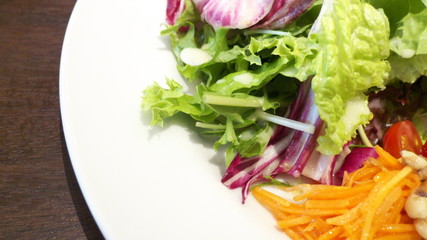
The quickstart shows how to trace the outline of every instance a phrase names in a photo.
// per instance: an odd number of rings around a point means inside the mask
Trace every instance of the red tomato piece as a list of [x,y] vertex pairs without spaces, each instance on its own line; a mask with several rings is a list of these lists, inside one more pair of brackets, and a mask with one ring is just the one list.
[[426,157],[427,157],[427,141],[426,141],[423,146],[422,150],[423,152],[423,156]]
[[413,123],[408,120],[404,120],[406,121],[401,121],[394,124],[388,129],[384,136],[383,141],[383,148],[387,151],[393,156],[400,159],[401,155],[400,152],[403,150],[411,151],[417,154],[423,154],[423,145],[420,137]]

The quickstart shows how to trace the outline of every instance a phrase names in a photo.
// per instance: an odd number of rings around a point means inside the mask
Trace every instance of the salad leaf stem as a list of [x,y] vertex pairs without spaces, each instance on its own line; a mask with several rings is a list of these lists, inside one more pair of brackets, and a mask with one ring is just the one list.
[[371,143],[366,134],[361,124],[358,128],[358,132],[361,139],[364,145],[368,146],[369,147],[373,147],[372,143]]
[[[203,97],[203,101],[207,104],[227,106],[243,107],[247,107],[260,108],[263,106],[263,100],[255,98],[240,98],[220,95],[214,94],[204,93]],[[287,127],[312,134],[314,133],[314,125],[293,120],[283,117],[271,114],[259,110],[255,112],[255,117]],[[217,127],[209,124],[208,128],[213,127]],[[199,126],[208,126],[203,124],[199,123]]]
[[287,127],[297,130],[313,134],[315,129],[314,125],[301,122],[286,118],[260,111],[256,111],[256,116],[267,121],[268,121]]
[[254,30],[249,30],[245,31],[244,35],[261,34],[268,34],[272,35],[287,36],[292,36],[292,34],[288,32],[276,30],[260,29],[256,29]]
[[226,129],[226,126],[225,125],[217,124],[212,124],[200,122],[196,122],[195,125],[196,127],[210,129],[218,130],[222,130]]
[[203,101],[207,104],[218,105],[226,106],[245,107],[250,107],[255,108],[264,106],[263,105],[263,101],[262,99],[252,98],[240,98],[221,95],[214,94],[204,93],[203,97]]

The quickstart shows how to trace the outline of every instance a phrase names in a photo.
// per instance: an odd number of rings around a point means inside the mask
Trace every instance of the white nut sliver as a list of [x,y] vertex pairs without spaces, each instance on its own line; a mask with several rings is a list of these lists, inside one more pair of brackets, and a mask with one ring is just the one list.
[[411,167],[416,170],[427,168],[427,159],[410,151],[404,150],[402,152],[401,150],[402,159],[405,164]]
[[414,225],[418,233],[423,239],[427,239],[427,219],[415,219],[414,221]]
[[183,49],[180,54],[180,59],[186,64],[192,66],[198,66],[208,62],[212,60],[212,56],[209,55],[209,53],[201,49],[197,48],[188,47]]
[[425,182],[422,184],[411,193],[408,197],[405,204],[405,209],[409,217],[414,218],[427,218],[427,182]]

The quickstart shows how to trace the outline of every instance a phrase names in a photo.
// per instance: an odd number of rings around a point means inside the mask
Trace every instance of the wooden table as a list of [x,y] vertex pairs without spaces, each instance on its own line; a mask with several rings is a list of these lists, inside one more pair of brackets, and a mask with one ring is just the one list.
[[67,151],[62,130],[59,106],[58,83],[60,56],[64,34],[71,13],[76,0],[0,0],[0,7],[0,239],[102,239],[102,235],[97,227],[83,198],[74,174]]

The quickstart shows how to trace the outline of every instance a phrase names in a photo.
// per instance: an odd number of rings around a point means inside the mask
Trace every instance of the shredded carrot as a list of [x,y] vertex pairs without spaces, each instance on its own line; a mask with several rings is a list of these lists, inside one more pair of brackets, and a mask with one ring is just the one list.
[[303,200],[307,198],[318,199],[322,199],[335,198],[335,197],[331,195],[331,190],[338,193],[338,192],[342,192],[351,188],[347,187],[340,186],[320,185],[310,185],[307,184],[303,185],[299,185],[303,187],[299,189],[302,193],[302,194],[295,197],[294,198],[295,201],[298,201]]
[[389,217],[388,217],[390,224],[396,224],[401,223],[401,217],[402,215],[400,214],[402,211],[405,205],[405,200],[407,196],[408,195],[404,196],[402,194],[402,197],[391,207],[389,211],[390,213]]
[[295,228],[299,234],[300,233],[304,238],[304,239],[311,240],[317,240],[317,238],[312,232],[306,231],[305,230],[303,227],[303,225],[298,225],[300,226],[295,226]]
[[326,232],[317,239],[320,240],[328,240],[333,239],[337,237],[342,233],[344,232],[344,229],[341,227],[334,227],[334,228]]
[[297,216],[299,217],[295,217],[282,220],[278,221],[278,226],[281,228],[287,228],[304,224],[309,223],[311,220],[311,218],[307,216]]
[[294,240],[305,240],[305,238],[300,234],[291,228],[286,228],[288,229],[284,229],[284,231],[288,236]]
[[325,232],[326,232],[333,228],[333,226],[329,224],[326,223],[325,220],[320,217],[313,217],[312,221],[308,224],[305,226],[304,231],[306,232],[310,232],[317,238]]
[[410,233],[392,234],[382,237],[376,238],[376,240],[420,240],[422,239],[418,233],[416,232],[412,232]]
[[[309,192],[307,192],[304,194],[294,197],[294,200],[298,201],[306,198],[315,199],[338,199],[350,197],[354,196],[356,194],[370,191],[374,186],[374,182],[371,182],[361,185],[354,186],[353,188],[345,187],[340,188],[336,188],[336,186],[329,186],[332,188],[328,189],[322,189],[324,190],[318,189],[313,189]],[[324,185],[327,186],[329,185]]]
[[413,170],[410,167],[406,166],[399,172],[395,175],[386,183],[382,186],[378,186],[378,191],[372,190],[372,195],[368,196],[367,201],[363,202],[365,203],[366,212],[364,226],[362,230],[362,236],[361,240],[365,240],[372,239],[373,233],[371,230],[373,226],[374,222],[374,218],[376,214],[377,209],[387,196],[388,193],[403,179]]
[[378,232],[394,233],[414,232],[416,227],[412,224],[388,224],[390,225],[385,225],[380,228]]
[[340,215],[330,218],[326,219],[326,223],[333,225],[340,225],[349,224],[355,220],[360,217],[360,205],[355,206],[357,207],[352,208],[344,214]]
[[343,183],[347,185],[345,186],[353,186],[353,183],[367,181],[367,180],[371,180],[381,169],[373,165],[365,164],[363,167],[357,170],[353,173],[352,174],[350,179],[347,174],[347,178],[344,178]]
[[350,200],[348,199],[340,199],[336,200],[307,200],[305,203],[306,208],[314,209],[318,208],[325,209],[337,207],[340,208],[345,208],[349,206],[350,204]]
[[384,166],[385,167],[392,169],[400,169],[404,166],[403,165],[398,159],[394,158],[391,154],[387,152],[382,148],[376,144],[375,149],[379,156],[379,158],[377,158]]
[[[260,187],[256,187],[252,189],[253,196],[275,216],[278,222],[278,227],[284,231],[290,238],[298,240],[309,239],[332,240],[349,239],[365,240],[378,239],[388,240],[401,239],[422,239],[417,233],[413,224],[413,220],[408,217],[404,210],[406,199],[410,192],[421,184],[420,179],[410,167],[405,166],[397,159],[377,145],[375,149],[380,157],[367,160],[363,167],[351,173],[344,173],[342,186],[333,186],[317,184],[304,184],[283,188],[284,191],[291,191],[298,194],[292,199],[286,200]],[[299,201],[298,205],[292,201]]]

